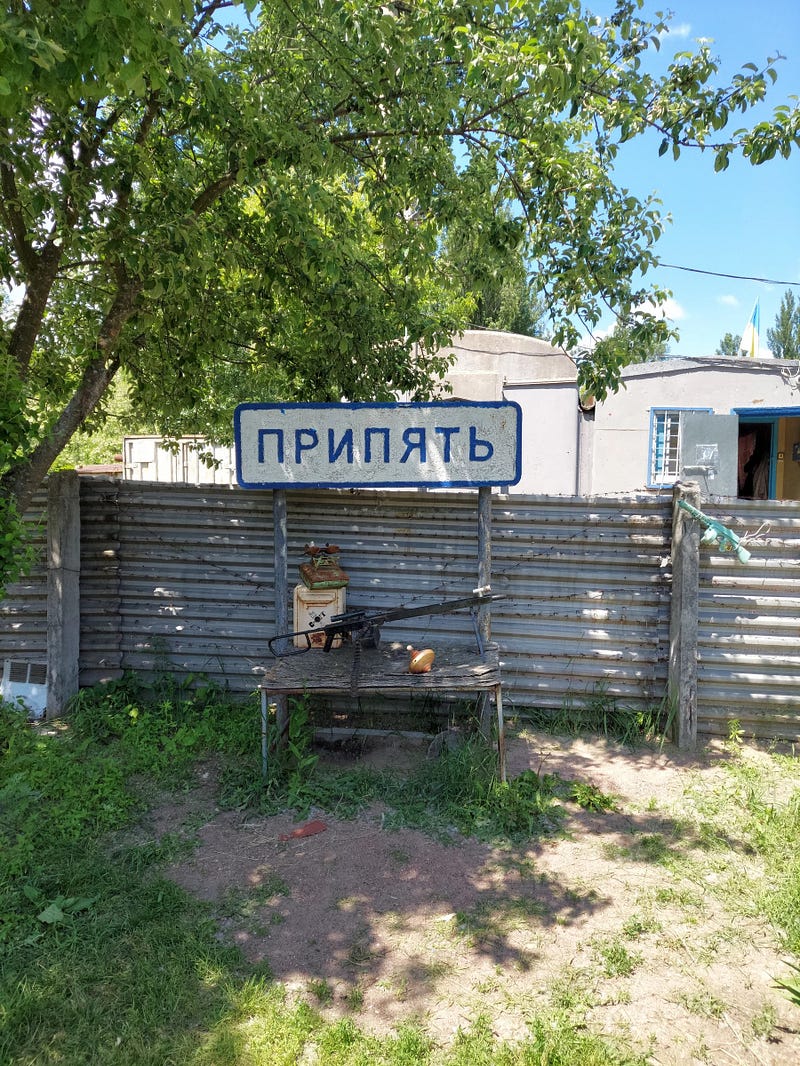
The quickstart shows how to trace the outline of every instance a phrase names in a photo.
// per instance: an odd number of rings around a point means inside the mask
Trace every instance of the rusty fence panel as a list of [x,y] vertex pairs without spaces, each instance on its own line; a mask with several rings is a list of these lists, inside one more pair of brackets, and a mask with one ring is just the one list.
[[[127,670],[171,669],[211,678],[239,693],[254,690],[274,625],[272,493],[248,492],[223,486],[195,486],[85,478],[81,486],[81,685],[89,685]],[[591,498],[493,495],[492,587],[507,597],[493,608],[493,636],[502,646],[508,709],[559,708],[594,701],[611,701],[635,707],[657,706],[665,698],[669,637],[671,499],[665,496]],[[725,504],[704,503],[705,510],[741,533],[766,528],[750,545],[752,563],[742,567],[712,548],[701,547],[698,653],[698,727],[701,735],[725,735],[734,719],[748,736],[800,740],[800,503],[738,500]],[[342,564],[350,575],[347,605],[379,608],[464,594],[477,584],[477,492],[301,491],[288,493],[288,545],[291,593],[306,542],[340,544]],[[0,660],[46,662],[46,570],[41,561],[28,578],[10,587],[0,605]],[[386,638],[435,645],[435,639],[471,638],[470,617],[460,614],[405,622],[386,632]],[[40,553],[46,540],[43,495],[30,515]]]
[[236,492],[224,487],[97,480],[84,486],[83,501],[81,608],[81,684],[86,685],[128,670],[154,671],[167,668],[194,675],[204,675],[236,691],[249,691],[258,684],[253,669],[260,660],[272,617],[272,538],[268,494]]
[[747,565],[738,564],[730,554],[724,554],[710,546],[701,546],[698,642],[698,732],[726,736],[735,720],[747,737],[800,741],[800,506],[797,502],[738,500],[719,504],[703,503],[703,510],[732,528],[738,536],[761,533],[746,543],[752,557]]
[[[240,692],[253,689],[274,625],[271,494],[210,487],[95,481],[84,492],[81,679],[86,684],[124,669],[153,669],[166,662],[183,671],[206,674]],[[571,699],[617,698],[639,705],[661,700],[665,686],[669,611],[669,501],[662,499],[581,499],[493,496],[493,588],[507,597],[493,608],[493,634],[503,647],[509,699],[515,707],[558,706]],[[306,542],[339,544],[349,579],[347,606],[379,608],[462,595],[477,585],[477,493],[299,491],[288,492],[288,550],[291,590]],[[472,638],[470,617],[455,614],[397,624],[386,638],[433,643],[438,638]],[[113,604],[120,605],[117,631],[108,618]]]

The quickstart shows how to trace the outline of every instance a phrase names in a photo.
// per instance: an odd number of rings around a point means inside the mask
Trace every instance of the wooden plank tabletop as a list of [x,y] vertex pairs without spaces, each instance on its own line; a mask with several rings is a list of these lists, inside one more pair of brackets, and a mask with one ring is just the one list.
[[497,644],[489,643],[482,655],[468,646],[434,646],[435,659],[429,673],[413,674],[409,672],[409,653],[405,644],[388,643],[376,649],[357,649],[352,644],[327,652],[314,648],[302,654],[268,660],[261,669],[262,679],[258,688],[274,694],[292,694],[306,691],[336,693],[397,691],[418,692],[478,691],[490,689],[500,684],[499,650]]

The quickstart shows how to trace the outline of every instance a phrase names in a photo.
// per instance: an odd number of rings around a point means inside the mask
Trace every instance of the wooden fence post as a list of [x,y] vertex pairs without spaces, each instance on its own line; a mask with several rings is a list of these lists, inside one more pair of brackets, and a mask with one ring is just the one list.
[[699,553],[700,533],[698,524],[689,520],[685,511],[678,506],[680,498],[700,509],[700,492],[698,483],[677,483],[673,490],[672,543],[672,595],[671,599],[668,686],[669,707],[674,714],[673,738],[681,750],[695,750],[697,742],[697,654],[699,598]]
[[48,480],[47,531],[47,719],[63,714],[70,698],[77,693],[79,685],[80,617],[80,488],[78,474],[72,469],[51,474]]
[[[273,489],[274,571],[274,593],[276,633],[286,633],[289,629],[288,594],[288,546],[287,494],[285,489]],[[276,707],[277,746],[281,748],[288,744],[289,732],[288,699],[282,695],[274,698]]]
[[[482,486],[478,490],[478,587],[491,586],[491,557],[492,491],[490,487]],[[483,737],[489,741],[491,735],[491,717],[492,711],[487,693],[483,693],[479,698],[478,709],[479,728]],[[491,615],[489,605],[479,607],[477,623],[480,639],[485,647],[491,639]]]

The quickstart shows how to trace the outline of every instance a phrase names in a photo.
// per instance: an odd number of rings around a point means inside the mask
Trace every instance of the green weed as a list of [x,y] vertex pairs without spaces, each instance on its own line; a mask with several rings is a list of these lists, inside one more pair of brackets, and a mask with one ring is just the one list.
[[617,699],[609,694],[607,685],[598,684],[590,694],[582,699],[569,695],[558,708],[526,708],[523,718],[525,724],[533,728],[563,736],[598,735],[632,746],[648,742],[660,741],[669,735],[674,714],[665,701],[651,707],[639,709],[622,706]]
[[727,743],[732,750],[739,750],[742,745],[744,737],[744,731],[741,727],[740,719],[732,718],[728,723]]
[[565,970],[552,981],[550,989],[550,997],[553,1010],[559,1015],[576,1014],[582,1015],[586,1011],[593,1006],[595,1001],[591,978],[587,971],[569,965]]
[[322,979],[312,979],[308,985],[309,991],[321,1005],[330,1005],[334,999],[334,992],[329,983]]
[[790,1001],[796,1006],[800,1008],[800,966],[791,962],[785,963],[794,976],[775,980],[774,986],[786,993]]
[[626,920],[622,927],[623,935],[629,939],[636,939],[649,933],[659,932],[662,927],[660,922],[654,918],[635,914]]
[[689,1013],[697,1016],[709,1018],[721,1018],[727,1009],[726,1004],[707,991],[697,993],[680,995],[679,1001]]
[[599,938],[592,943],[593,953],[602,964],[603,973],[607,977],[630,976],[643,960],[640,953],[630,951],[626,944],[618,939]]
[[200,754],[222,750],[231,755],[253,754],[258,748],[258,729],[255,701],[235,701],[217,686],[193,675],[179,678],[166,672],[149,682],[131,674],[94,688],[81,690],[69,705],[71,732],[98,745],[114,744],[115,755],[129,773],[144,773],[173,785],[185,777]]
[[29,724],[16,708],[0,702],[0,852],[4,858],[0,868],[0,943],[12,939],[19,928],[29,934],[39,930],[26,918],[30,910],[20,898],[24,886],[52,900],[93,895],[66,891],[46,878],[39,883],[44,857],[53,849],[89,846],[104,833],[130,822],[139,804],[126,786],[122,768],[69,733],[59,735]]
[[344,998],[347,1008],[354,1012],[358,1012],[363,1008],[364,1002],[364,990],[358,983],[349,989]]
[[563,809],[557,801],[555,778],[527,771],[503,784],[497,776],[496,754],[479,738],[468,741],[455,751],[446,751],[440,758],[424,762],[406,778],[389,782],[383,797],[393,810],[384,818],[387,827],[409,826],[422,829],[444,840],[451,839],[454,832],[489,840],[519,840],[553,832],[563,819]]
[[759,1012],[754,1015],[751,1024],[751,1028],[754,1036],[761,1038],[768,1038],[777,1024],[777,1012],[774,1006],[770,1003],[765,1003]]
[[569,798],[578,804],[583,809],[598,813],[603,812],[613,812],[619,809],[618,805],[614,797],[603,793],[593,785],[585,782],[574,781],[569,784]]
[[[237,886],[229,888],[221,897],[214,908],[218,915],[245,923],[250,930],[263,929],[263,924],[259,920],[260,913],[268,906],[276,901],[276,897],[289,896],[289,888],[283,880],[272,872],[262,870],[258,872],[262,879],[260,884],[244,888]],[[274,921],[276,915],[270,915],[268,921]]]
[[499,899],[487,900],[465,912],[460,911],[455,914],[452,927],[455,935],[465,940],[471,945],[503,941],[513,929],[528,927],[532,924],[538,928],[547,909],[540,901],[523,897],[513,899]]

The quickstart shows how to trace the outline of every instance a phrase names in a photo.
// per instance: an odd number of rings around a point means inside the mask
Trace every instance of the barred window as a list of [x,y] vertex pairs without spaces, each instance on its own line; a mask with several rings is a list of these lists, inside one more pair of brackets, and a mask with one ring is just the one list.
[[652,486],[665,486],[673,484],[679,478],[680,466],[680,412],[675,410],[654,409],[651,413],[651,437],[649,483]]

